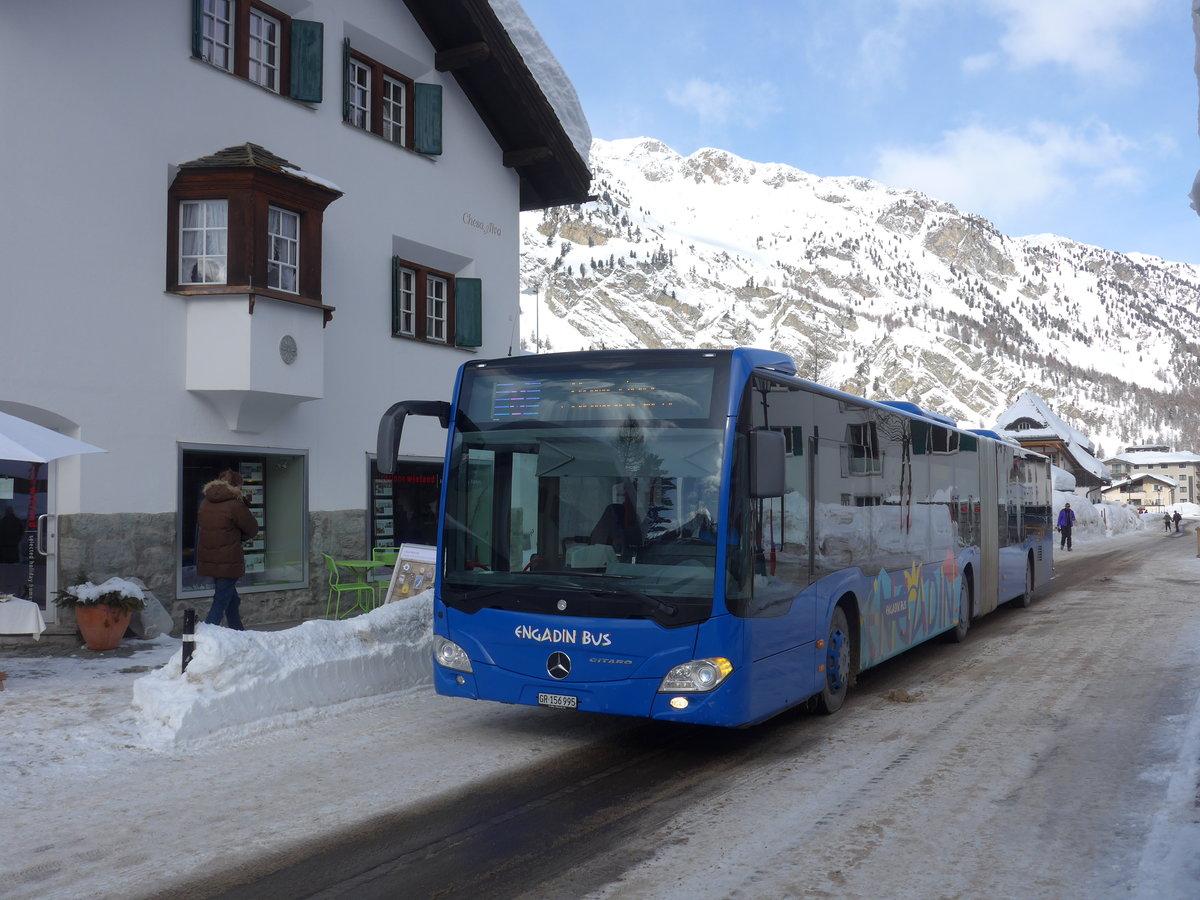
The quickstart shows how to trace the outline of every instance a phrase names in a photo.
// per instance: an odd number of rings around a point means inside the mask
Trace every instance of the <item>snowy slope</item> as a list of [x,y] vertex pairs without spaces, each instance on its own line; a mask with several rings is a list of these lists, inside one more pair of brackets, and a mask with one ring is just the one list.
[[657,140],[644,138],[592,143],[593,203],[522,215],[523,346],[528,350],[645,346],[762,346],[789,352],[808,376],[866,396],[912,400],[974,426],[990,426],[1025,388],[1048,398],[1056,412],[1107,452],[1141,441],[1188,442],[1200,421],[1194,386],[1200,383],[1200,267],[1102,250],[1048,234],[1014,239],[998,232],[988,221],[913,191],[896,190],[860,177],[820,178],[781,164],[751,162],[724,151],[706,148],[684,158]]

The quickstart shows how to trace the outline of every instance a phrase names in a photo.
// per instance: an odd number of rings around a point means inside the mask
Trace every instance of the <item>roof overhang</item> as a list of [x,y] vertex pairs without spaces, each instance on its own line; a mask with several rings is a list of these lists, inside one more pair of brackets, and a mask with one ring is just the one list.
[[404,0],[407,7],[435,49],[435,68],[451,73],[499,145],[504,165],[515,170],[520,178],[520,210],[525,211],[588,201],[591,178],[587,160],[581,157],[522,56],[486,0]]

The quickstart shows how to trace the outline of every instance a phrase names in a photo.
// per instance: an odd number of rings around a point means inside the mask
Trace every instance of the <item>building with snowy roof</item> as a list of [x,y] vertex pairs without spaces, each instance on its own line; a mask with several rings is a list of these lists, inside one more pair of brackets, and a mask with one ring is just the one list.
[[1197,503],[1197,487],[1200,476],[1200,455],[1190,451],[1172,451],[1163,445],[1150,448],[1130,447],[1120,454],[1105,461],[1114,475],[1113,488],[1121,487],[1116,496],[1149,508],[1187,502]]
[[1048,402],[1032,391],[1026,391],[997,419],[996,430],[1023,446],[1049,457],[1052,464],[1075,478],[1075,491],[1092,500],[1099,500],[1103,486],[1112,480],[1107,466],[1096,458],[1094,446],[1090,438],[1068,424],[1050,408]]
[[[588,200],[590,131],[569,81],[516,0],[135,0],[118,4],[7,3],[0,18],[0,102],[8,122],[0,165],[10,176],[1,212],[7,356],[0,409],[107,450],[40,465],[0,459],[0,517],[10,508],[37,535],[38,551],[0,562],[0,592],[24,593],[26,566],[35,568],[33,596],[51,621],[59,611],[45,599],[78,578],[139,577],[180,621],[184,606],[206,611],[213,584],[196,573],[194,552],[201,487],[225,468],[241,472],[261,533],[245,547],[247,573],[237,584],[249,622],[322,615],[327,593],[324,555],[365,560],[374,546],[433,542],[445,433],[434,423],[413,422],[397,474],[380,476],[372,459],[380,416],[399,399],[449,399],[458,367],[472,358],[508,356],[519,339],[519,212]],[[78,223],[79,240],[63,236]]]

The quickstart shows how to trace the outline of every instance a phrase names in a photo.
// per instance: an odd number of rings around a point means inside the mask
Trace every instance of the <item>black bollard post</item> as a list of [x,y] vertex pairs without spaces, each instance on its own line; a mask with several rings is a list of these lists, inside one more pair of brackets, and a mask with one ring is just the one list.
[[181,672],[186,671],[188,665],[193,654],[195,643],[196,611],[192,608],[187,608],[184,613],[184,623],[182,635],[182,653]]

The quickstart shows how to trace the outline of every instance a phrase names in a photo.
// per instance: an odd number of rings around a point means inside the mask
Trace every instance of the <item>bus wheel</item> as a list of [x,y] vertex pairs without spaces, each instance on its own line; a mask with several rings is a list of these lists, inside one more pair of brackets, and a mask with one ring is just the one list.
[[850,681],[850,634],[846,616],[841,606],[835,608],[832,617],[826,642],[825,665],[825,684],[817,699],[817,707],[820,712],[826,714],[833,714],[843,705]]
[[947,632],[947,639],[954,643],[960,643],[964,641],[970,628],[971,613],[970,604],[970,592],[967,580],[964,576],[961,582],[960,588],[959,603],[958,623],[951,631]]
[[1011,605],[1021,608],[1027,608],[1031,606],[1033,601],[1034,585],[1034,574],[1032,562],[1027,564],[1024,592],[1015,599]]

